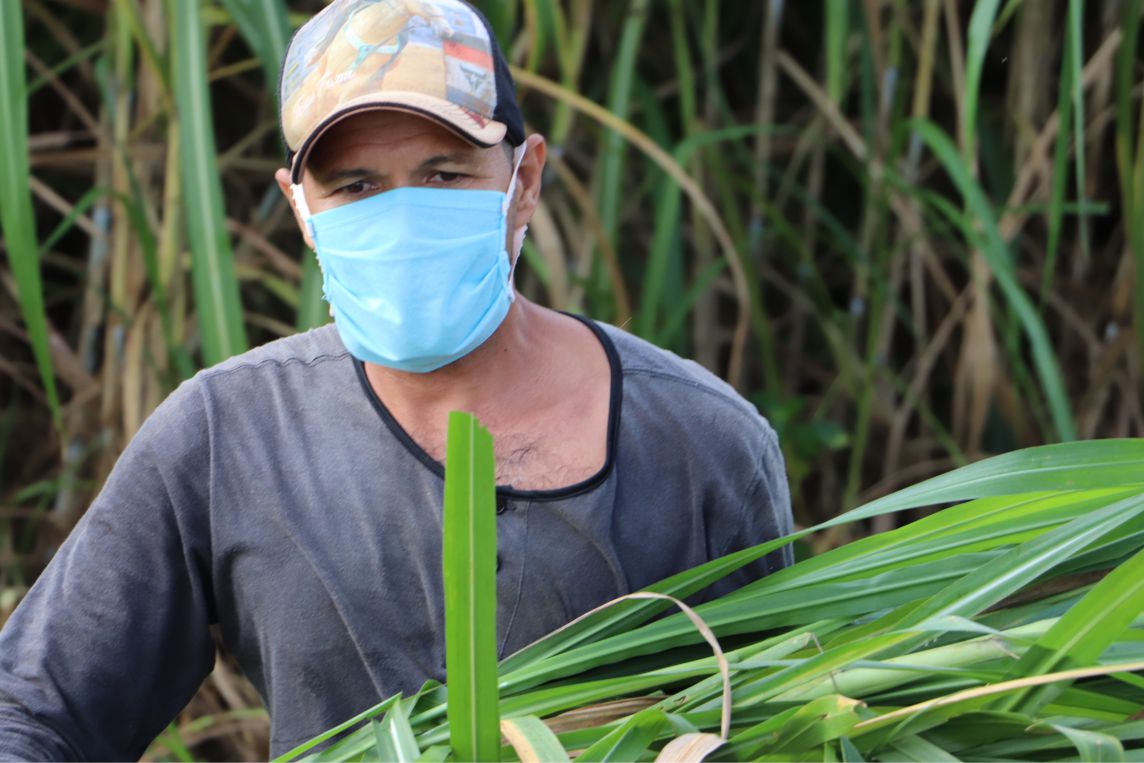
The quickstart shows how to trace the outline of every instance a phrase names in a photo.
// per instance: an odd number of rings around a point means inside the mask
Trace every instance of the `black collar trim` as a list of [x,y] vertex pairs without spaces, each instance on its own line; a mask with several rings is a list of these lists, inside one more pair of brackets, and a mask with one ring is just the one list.
[[[507,485],[497,487],[497,495],[505,498],[538,501],[546,501],[570,498],[591,491],[603,483],[611,474],[616,459],[623,392],[623,376],[621,363],[613,342],[606,332],[593,321],[580,315],[564,313],[586,325],[595,335],[603,347],[610,367],[610,392],[605,463],[597,473],[584,480],[565,487],[541,490],[520,490]],[[368,380],[363,362],[355,357],[354,365],[359,381],[371,404],[391,432],[406,449],[437,476],[444,480],[444,466],[430,456],[400,425],[374,391]]]

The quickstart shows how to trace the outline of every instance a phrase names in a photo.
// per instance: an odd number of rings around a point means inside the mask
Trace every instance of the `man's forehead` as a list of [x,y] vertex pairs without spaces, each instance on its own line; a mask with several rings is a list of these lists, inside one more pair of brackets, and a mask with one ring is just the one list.
[[457,161],[479,161],[487,150],[470,144],[431,120],[400,112],[379,110],[352,115],[330,127],[317,142],[307,164],[313,169],[319,170],[333,163],[370,157],[376,160],[388,160],[402,164],[419,163],[431,157],[446,156]]

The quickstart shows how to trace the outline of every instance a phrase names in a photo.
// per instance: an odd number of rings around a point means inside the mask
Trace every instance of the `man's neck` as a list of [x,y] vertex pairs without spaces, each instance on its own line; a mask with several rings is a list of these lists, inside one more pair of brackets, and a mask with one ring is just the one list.
[[578,483],[601,470],[608,454],[608,428],[612,399],[609,361],[601,340],[578,320],[518,298],[495,334],[477,350],[455,363],[428,374],[410,374],[366,363],[367,379],[392,416],[420,448],[437,461],[445,460],[447,413],[457,409],[475,414],[494,436],[498,483],[528,489],[553,489]]
[[485,418],[498,418],[505,409],[527,403],[527,399],[536,393],[536,380],[544,375],[546,345],[541,335],[546,318],[542,309],[519,296],[511,307],[504,321],[487,341],[468,355],[438,370],[427,373],[404,372],[365,362],[366,374],[374,391],[396,417],[418,428],[436,429],[428,419],[443,421],[442,412],[461,409]]

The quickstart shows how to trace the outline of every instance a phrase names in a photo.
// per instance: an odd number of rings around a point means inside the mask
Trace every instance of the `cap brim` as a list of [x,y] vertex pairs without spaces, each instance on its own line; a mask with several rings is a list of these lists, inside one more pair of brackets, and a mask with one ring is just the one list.
[[318,124],[309,134],[292,157],[290,170],[292,183],[300,183],[302,172],[310,152],[319,139],[334,125],[355,114],[377,110],[394,110],[409,113],[432,120],[468,142],[484,148],[492,147],[504,139],[507,128],[502,122],[481,120],[468,111],[447,100],[415,92],[387,91],[383,99],[373,94],[348,101]]

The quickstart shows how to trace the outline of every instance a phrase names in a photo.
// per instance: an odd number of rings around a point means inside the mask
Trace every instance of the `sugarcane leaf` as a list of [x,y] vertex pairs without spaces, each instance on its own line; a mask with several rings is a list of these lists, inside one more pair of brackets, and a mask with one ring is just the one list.
[[839,695],[828,695],[812,702],[823,702],[815,711],[809,713],[810,703],[798,713],[781,729],[773,748],[775,752],[797,753],[817,747],[848,732],[859,720],[856,710],[864,704],[860,701]]
[[909,626],[936,617],[973,615],[1002,599],[1056,566],[1065,558],[1078,552],[1144,511],[1144,495],[1136,495],[1077,518],[994,559],[929,599],[917,610],[911,613]]
[[[981,499],[947,509],[893,531],[866,538],[810,558],[754,582],[720,599],[719,606],[731,606],[734,601],[755,597],[765,591],[770,595],[787,590],[801,591],[811,596],[817,585],[837,580],[852,581],[871,580],[871,575],[889,573],[899,569],[922,571],[924,564],[931,563],[956,569],[959,560],[970,554],[1026,542],[1076,516],[1093,511],[1137,492],[1130,488],[1110,491],[1090,491],[1035,495],[1024,498],[1005,497]],[[1130,550],[1136,542],[1131,536],[1113,540],[1118,531],[1061,568],[1070,570],[1086,559],[1102,567],[1099,560],[1110,553],[1115,558],[1124,555],[1117,543]],[[1128,522],[1122,531],[1131,535],[1132,522]]]
[[988,635],[1002,635],[998,630],[976,622],[965,617],[954,615],[947,615],[930,618],[918,624],[910,626],[909,630],[915,633],[924,632],[945,634],[946,633],[974,633]]
[[[1058,107],[1059,122],[1053,155],[1052,172],[1048,210],[1048,225],[1041,293],[1042,302],[1047,295],[1056,271],[1056,263],[1064,212],[1065,190],[1069,171],[1068,150],[1074,126],[1072,118],[1074,107],[1074,83],[1081,78],[1080,56],[1082,51],[1078,50],[1078,45],[1082,40],[1077,3],[1070,1],[1061,66],[1058,93]],[[1078,177],[1078,199],[1083,197],[1084,171]],[[1078,159],[1083,158],[1083,140],[1077,142]],[[1076,116],[1083,121],[1083,99],[1081,99],[1081,111]]]
[[1113,736],[1084,729],[1074,728],[1067,725],[1051,723],[1047,725],[1068,738],[1077,749],[1080,759],[1091,763],[1106,762],[1121,762],[1125,760],[1125,752],[1120,741]]
[[[1023,651],[1022,645],[1048,630],[1054,620],[1050,618],[1001,632],[996,630],[989,638],[976,638],[903,654],[881,660],[853,660],[846,669],[835,672],[813,684],[805,684],[777,696],[774,701],[803,701],[834,692],[850,696],[869,697],[905,684],[917,684],[921,678],[937,678],[940,673],[947,677],[963,677],[978,681],[983,674],[1000,679],[1004,674],[999,670],[990,672],[979,670],[976,666],[1013,657]],[[755,663],[752,659],[744,667],[750,667]]]
[[[1087,665],[1096,659],[1144,610],[1144,551],[1141,551],[1107,575],[1064,615],[1051,630],[1045,633],[1010,671],[1011,678],[1052,672],[1066,665]],[[1033,691],[1012,694],[999,704],[998,709],[1031,713],[1054,697],[1063,687],[1058,684]]]
[[546,687],[504,698],[501,704],[502,713],[515,715],[520,714],[546,715],[574,708],[580,708],[617,697],[648,690],[691,677],[709,676],[716,669],[712,661],[704,659],[703,664],[690,668],[682,667],[678,670],[653,671],[643,674],[590,681],[579,681],[562,686]]
[[[982,230],[979,236],[975,228],[965,228],[965,234],[978,246],[1008,303],[1017,317],[1031,345],[1034,365],[1044,390],[1058,438],[1065,441],[1076,439],[1076,431],[1060,368],[1043,320],[1018,280],[1008,248],[1001,235],[994,211],[977,182],[971,177],[965,164],[947,135],[934,124],[925,120],[911,120],[912,128],[942,164],[962,195],[969,215]],[[978,9],[991,2],[995,6],[995,0],[985,0]],[[968,100],[976,100],[975,92]]]
[[21,2],[2,2],[0,6],[0,158],[0,235],[4,240],[23,319],[53,421],[58,430],[61,426],[60,407],[50,348],[47,313],[44,300],[35,220],[29,178],[27,81],[24,67],[25,35]]
[[[895,608],[891,614],[863,628],[854,629],[850,639],[863,640],[867,633],[880,637],[864,641],[868,650],[920,637],[900,633],[883,642],[881,632],[902,632],[933,617],[972,615],[1004,598],[1144,511],[1144,497],[1136,495],[1075,518],[1003,554],[987,559],[965,555],[956,556],[926,565],[898,570],[865,579],[783,592],[770,596],[757,591],[752,598],[729,598],[699,607],[703,617],[720,635],[737,632],[734,626],[758,628],[793,624],[783,619],[785,611],[812,618],[815,604],[829,604],[835,614],[868,612],[889,607]],[[502,680],[502,691],[515,690],[594,667],[696,640],[689,623],[675,616],[559,654],[528,666]],[[766,677],[756,689],[770,691],[772,682],[803,680],[814,670],[815,660]],[[847,659],[865,658],[870,652],[860,650]],[[842,667],[826,659],[833,670]]]
[[447,700],[447,688],[437,680],[430,679],[425,681],[407,707],[407,716],[411,717],[430,707],[444,704]]
[[[974,751],[997,741],[1026,738],[1032,720],[1026,715],[991,710],[987,711],[965,713],[951,719],[944,725],[926,732],[925,737],[950,753],[962,757],[974,758],[979,756]],[[1037,735],[1041,739],[1048,737]]]
[[722,598],[725,602],[765,589],[773,591],[804,586],[807,581],[818,583],[845,577],[859,578],[873,571],[915,566],[922,563],[1020,543],[1077,516],[1139,492],[1138,488],[1111,489],[982,498],[949,508],[890,531],[869,536],[809,558],[755,581]]
[[418,758],[421,753],[409,723],[405,703],[399,702],[385,714],[384,719],[379,723],[375,718],[371,721],[377,745],[376,752],[379,759],[386,761],[397,761],[401,763],[410,763]]
[[[1065,715],[1102,721],[1120,721],[1136,713],[1140,708],[1140,703],[1132,699],[1117,696],[1118,686],[1115,690],[1110,682],[1106,682],[1103,686],[1096,684],[1089,688],[1068,685],[1066,680],[1058,697],[1038,711],[1038,715]],[[1140,661],[1144,656],[1137,652],[1133,657]],[[997,680],[1002,681],[1005,676],[999,676]],[[1111,680],[1117,676],[1108,676]]]
[[748,729],[733,737],[732,741],[740,744],[752,739],[763,742],[751,753],[802,753],[848,733],[860,720],[856,711],[863,704],[859,701],[835,694],[816,698],[807,703],[787,718],[780,726],[767,728],[764,739],[760,739],[759,730]]
[[762,751],[776,742],[785,725],[796,715],[820,700],[826,699],[828,705],[829,699],[819,698],[801,706],[790,707],[736,733],[729,740],[728,754],[735,759],[751,759]]
[[452,752],[451,748],[446,745],[434,745],[426,749],[417,759],[416,763],[444,763],[449,759]]
[[[891,614],[865,627],[875,638],[866,640],[862,629],[855,629],[853,639],[862,640],[865,650],[872,650],[919,637],[899,633],[882,640],[881,631],[900,632],[934,617],[972,615],[1004,598],[1135,516],[1144,512],[1144,496],[1133,496],[1077,518],[988,561],[963,556],[936,563],[930,579],[919,568],[887,573],[884,578],[902,574],[897,590],[883,591],[881,578],[854,581],[854,589],[843,596],[836,594],[822,601],[831,601],[837,613],[860,602],[863,595],[877,596],[882,605],[896,607]],[[687,622],[670,617],[618,636],[574,649],[523,669],[516,679],[526,684],[533,684],[653,650],[693,640]],[[717,630],[731,622],[754,622],[756,627],[765,627],[764,611],[786,598],[782,593],[773,597],[759,596],[754,600],[743,598],[713,602],[700,608],[704,619]],[[806,679],[816,668],[813,660],[766,677],[755,690],[769,692],[782,682]],[[813,612],[813,586],[795,592],[789,605]],[[865,658],[871,651],[845,652],[847,659]],[[824,655],[822,664],[832,670],[841,667]],[[823,588],[839,591],[846,583],[835,583]],[[928,586],[929,597],[918,597],[919,589]],[[965,572],[957,572],[958,565],[964,565]],[[756,700],[772,695],[758,694]],[[787,624],[777,619],[773,625]]]
[[716,734],[692,732],[675,738],[664,747],[656,758],[656,763],[698,763],[724,744],[723,740]]
[[[751,597],[714,601],[700,607],[698,611],[719,636],[763,628],[799,625],[818,616],[821,607],[830,607],[836,616],[856,616],[909,603],[949,585],[985,562],[983,555],[966,555],[921,566],[913,570],[894,570],[883,575],[872,575],[863,580],[836,582],[770,594],[764,590]],[[690,622],[683,618],[671,617],[578,647],[530,665],[502,679],[502,693],[513,693],[548,680],[645,654],[655,653],[667,648],[696,642],[699,638]]]
[[455,756],[462,760],[498,760],[500,743],[496,658],[496,543],[495,476],[492,436],[469,413],[453,412],[449,414],[445,475],[443,544],[446,656],[450,740]]
[[500,724],[501,732],[513,748],[522,763],[542,763],[548,761],[556,762],[570,760],[567,753],[556,736],[543,721],[532,715],[504,718]]
[[222,0],[223,5],[231,16],[247,43],[259,58],[264,71],[268,88],[278,97],[277,86],[279,78],[279,69],[283,62],[291,31],[286,11],[286,3],[281,0]]
[[825,652],[802,663],[766,676],[736,692],[736,701],[750,703],[777,696],[810,679],[822,677],[856,659],[863,659],[883,649],[924,641],[926,636],[911,636],[906,632],[913,624],[923,622],[935,616],[974,615],[1014,592],[1134,516],[1144,511],[1144,496],[1134,496],[1072,521],[1002,554],[925,599],[911,601],[870,624],[853,629],[855,634],[840,643],[836,640]]
[[[322,743],[358,725],[383,713],[395,705],[402,698],[399,694],[387,698],[378,704],[339,724],[308,741],[303,743],[273,759],[278,763],[299,759],[305,753]],[[346,740],[342,739],[334,746],[323,751],[325,753],[330,752],[335,746],[343,744]]]
[[206,48],[199,0],[170,3],[170,31],[174,55],[174,90],[180,128],[182,173],[186,216],[192,256],[192,278],[204,360],[210,366],[248,349],[232,250],[227,228],[211,111],[210,91],[207,76]]
[[[1144,484],[1144,439],[1122,439],[1064,443],[1037,447],[993,457],[931,479],[879,499],[813,527],[790,536],[736,552],[675,575],[644,589],[684,598],[787,543],[823,529],[884,514],[941,503],[1045,491],[1079,491],[1138,487]],[[531,663],[645,622],[666,608],[664,603],[640,601],[625,601],[578,621],[530,645],[502,661],[500,669],[506,688],[525,678],[519,671]]]
[[974,4],[969,24],[965,70],[965,87],[961,129],[963,153],[965,166],[970,167],[976,155],[976,138],[978,134],[977,115],[980,98],[980,86],[986,53],[993,34],[993,23],[996,17],[1000,0],[982,0]]
[[[1075,746],[1068,737],[1049,729],[1046,723],[1029,724],[1028,716],[1014,716],[1013,726],[1005,732],[985,736],[984,743],[967,745],[962,757],[974,759],[1059,759],[1064,757],[1068,748]],[[1122,745],[1129,742],[1138,742],[1144,738],[1144,721],[1132,721],[1124,723],[1105,723],[1094,725],[1090,729],[1120,740]],[[972,724],[975,715],[971,714],[954,720],[950,727],[963,719]],[[968,731],[975,734],[978,727],[970,724]]]
[[865,763],[865,759],[860,751],[846,735],[839,736],[839,744],[840,758],[843,763]]
[[668,723],[668,718],[662,710],[649,709],[636,714],[586,749],[576,759],[588,763],[605,763],[611,761],[635,761],[649,746]]
[[1028,687],[1105,675],[1116,672],[1144,670],[1144,661],[1078,669],[1000,682],[943,695],[909,706],[887,712],[870,719],[861,721],[853,728],[852,738],[870,736],[866,743],[872,745],[871,749],[901,736],[918,733],[942,724],[952,717],[981,710],[986,702],[995,697]]
[[947,751],[918,735],[911,735],[894,740],[888,747],[906,760],[922,763],[959,761],[960,759]]

